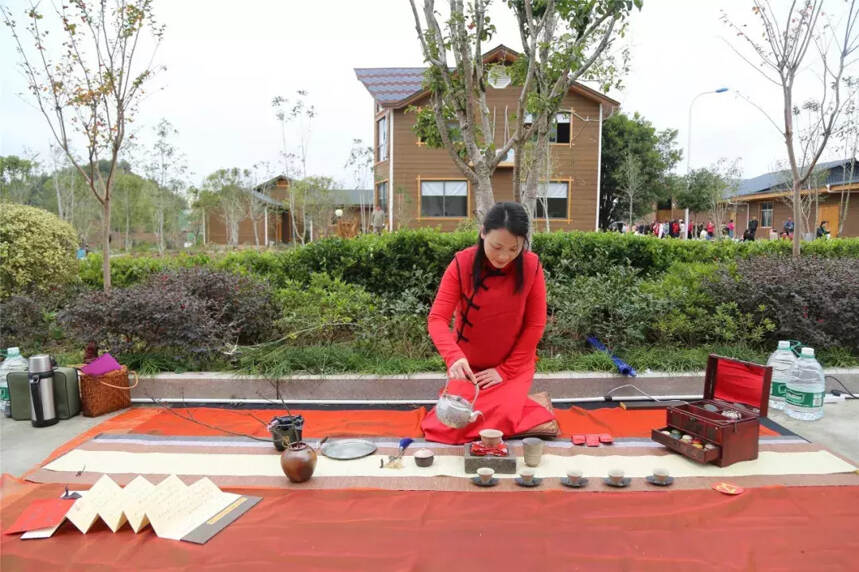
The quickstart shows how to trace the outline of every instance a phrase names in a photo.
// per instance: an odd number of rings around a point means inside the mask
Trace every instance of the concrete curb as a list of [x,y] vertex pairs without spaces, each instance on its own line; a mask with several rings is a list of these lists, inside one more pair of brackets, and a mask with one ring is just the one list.
[[[134,401],[140,403],[154,399],[175,402],[226,402],[241,401],[265,403],[286,401],[291,402],[376,402],[433,403],[445,384],[446,376],[435,373],[383,376],[354,374],[294,376],[272,379],[218,372],[195,372],[178,374],[166,373],[150,376],[141,376],[139,385],[131,392]],[[663,398],[669,397],[692,398],[700,396],[703,391],[704,371],[682,373],[648,372],[633,378],[602,372],[562,372],[535,375],[532,391],[547,391],[554,402],[585,400],[599,400],[611,390],[631,383],[648,395]],[[850,388],[859,388],[859,368],[830,368],[825,370],[827,375],[835,375]],[[613,392],[614,397],[644,397],[633,388],[627,387]]]

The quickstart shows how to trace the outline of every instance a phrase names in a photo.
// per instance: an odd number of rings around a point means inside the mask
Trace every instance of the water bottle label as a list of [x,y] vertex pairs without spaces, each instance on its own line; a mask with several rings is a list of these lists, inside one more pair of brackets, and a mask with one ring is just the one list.
[[823,406],[824,392],[804,392],[791,389],[787,389],[785,397],[787,403],[793,406],[800,407],[814,408]]
[[771,384],[771,395],[774,397],[779,397],[784,398],[786,394],[787,386],[786,382],[773,380]]

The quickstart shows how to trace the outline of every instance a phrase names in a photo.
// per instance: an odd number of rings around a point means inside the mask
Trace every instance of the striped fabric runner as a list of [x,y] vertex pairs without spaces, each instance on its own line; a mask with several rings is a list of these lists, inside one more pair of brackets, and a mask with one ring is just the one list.
[[[571,492],[656,490],[645,478],[657,467],[667,468],[676,481],[666,490],[707,488],[716,482],[727,480],[744,487],[783,485],[792,486],[859,485],[859,477],[853,464],[801,438],[787,436],[761,437],[759,458],[723,468],[695,463],[648,439],[617,439],[614,445],[594,448],[574,446],[568,441],[547,441],[535,476],[543,479],[541,487],[524,489],[516,485],[513,475],[499,475],[499,485],[491,488],[475,487],[464,470],[464,446],[428,443],[418,439],[409,448],[400,469],[381,468],[380,463],[396,453],[398,440],[389,438],[370,438],[379,447],[373,455],[347,462],[319,456],[314,477],[306,483],[294,484],[287,481],[280,468],[280,456],[271,443],[238,437],[123,435],[104,434],[91,439],[28,476],[30,481],[78,484],[92,484],[103,474],[109,474],[118,484],[125,484],[140,473],[154,483],[169,474],[177,474],[189,483],[204,475],[221,487],[248,488],[278,488],[299,487],[317,489],[373,488],[396,490],[494,491],[559,490]],[[569,469],[579,469],[590,482],[584,489],[571,489],[561,486],[560,480]],[[603,478],[611,469],[622,469],[631,480],[630,487],[619,489],[604,485]],[[436,459],[430,468],[418,468],[410,454],[422,446],[433,450]],[[509,440],[510,454],[517,457],[517,469],[523,468],[521,440]],[[315,448],[318,441],[310,439],[309,444]]]

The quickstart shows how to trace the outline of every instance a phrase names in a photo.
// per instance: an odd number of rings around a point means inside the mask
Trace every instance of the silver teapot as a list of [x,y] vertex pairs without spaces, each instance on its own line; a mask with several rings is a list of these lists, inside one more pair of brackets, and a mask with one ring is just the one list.
[[477,417],[483,415],[481,411],[474,411],[473,408],[479,394],[479,388],[475,383],[475,393],[474,398],[470,403],[465,399],[459,396],[447,393],[446,387],[439,398],[435,409],[437,418],[445,425],[449,427],[459,429],[477,420]]

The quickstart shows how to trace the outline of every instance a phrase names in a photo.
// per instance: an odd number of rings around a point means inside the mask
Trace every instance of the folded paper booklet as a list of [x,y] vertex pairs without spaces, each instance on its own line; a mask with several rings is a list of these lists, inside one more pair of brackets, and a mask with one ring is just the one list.
[[155,486],[140,475],[123,488],[118,485],[108,476],[104,474],[86,494],[74,502],[65,517],[82,532],[87,533],[99,517],[115,533],[127,522],[135,533],[140,532],[149,523],[158,537],[200,543],[204,543],[261,500],[260,497],[252,497],[222,492],[209,478],[202,478],[188,487],[176,476],[172,474]]

